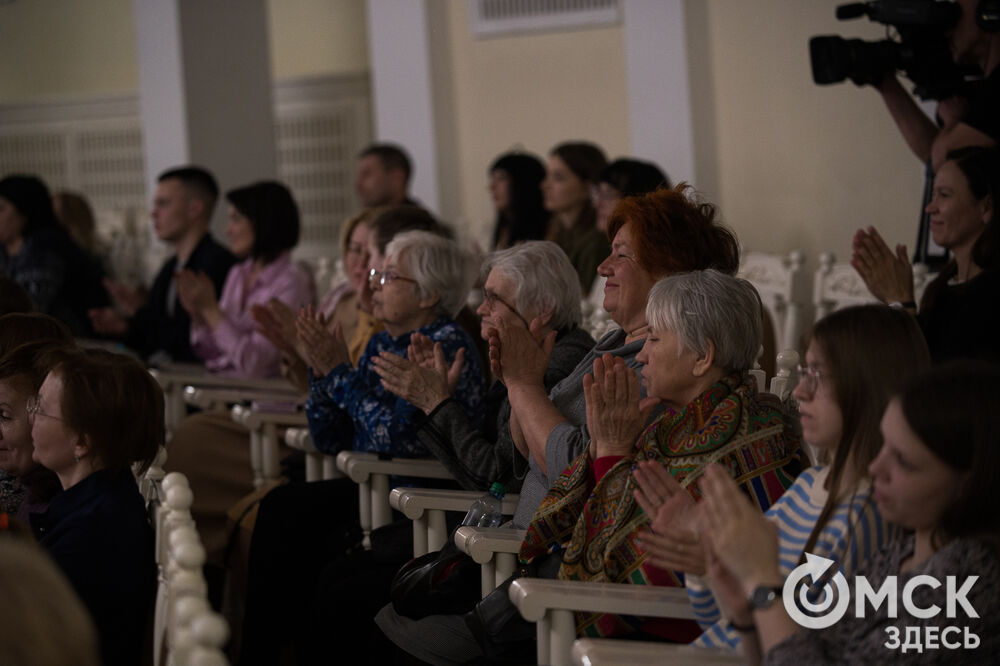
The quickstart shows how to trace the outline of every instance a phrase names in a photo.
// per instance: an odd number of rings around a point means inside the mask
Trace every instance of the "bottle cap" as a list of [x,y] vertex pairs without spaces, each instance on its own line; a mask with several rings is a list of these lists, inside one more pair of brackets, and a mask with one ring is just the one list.
[[505,485],[499,482],[495,482],[491,485],[490,492],[493,494],[503,496],[506,490]]

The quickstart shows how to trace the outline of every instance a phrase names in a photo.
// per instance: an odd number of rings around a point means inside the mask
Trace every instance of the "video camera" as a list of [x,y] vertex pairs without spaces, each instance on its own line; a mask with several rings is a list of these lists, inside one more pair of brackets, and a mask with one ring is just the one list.
[[946,33],[957,22],[961,9],[956,3],[933,0],[875,0],[868,2],[853,3],[837,6],[836,17],[840,20],[849,20],[863,16],[895,29],[895,35],[887,35],[887,39],[869,42],[859,39],[847,39],[834,35],[811,37],[810,42],[810,56],[814,83],[821,85],[836,83],[849,79],[857,85],[876,84],[893,71],[901,71],[915,84],[914,93],[921,98],[939,100],[959,93],[965,82],[965,69],[955,64],[952,59]]

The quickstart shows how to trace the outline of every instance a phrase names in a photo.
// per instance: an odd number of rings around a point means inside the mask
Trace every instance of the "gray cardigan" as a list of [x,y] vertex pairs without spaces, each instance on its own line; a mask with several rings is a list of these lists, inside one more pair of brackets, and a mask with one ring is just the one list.
[[[471,490],[487,490],[494,481],[505,483],[508,492],[516,492],[520,487],[524,472],[525,460],[516,449],[509,432],[510,404],[503,386],[497,383],[490,390],[487,400],[494,399],[496,403],[487,408],[489,414],[496,414],[495,428],[496,436],[495,442],[472,426],[460,404],[452,398],[442,402],[421,423],[417,432],[418,440],[437,457],[454,476],[462,487]],[[544,381],[546,388],[551,389],[576,368],[581,359],[594,344],[593,338],[578,326],[559,335],[550,358]]]
[[[644,344],[644,339],[625,344],[626,333],[621,329],[617,328],[604,336],[567,377],[550,391],[549,398],[566,419],[551,430],[546,443],[546,466],[551,476],[557,478],[568,465],[579,456],[590,439],[586,426],[586,405],[583,387],[583,377],[592,371],[594,359],[606,353],[623,358],[627,366],[638,371],[640,364],[634,358]],[[520,529],[527,528],[534,513],[547,493],[553,479],[548,478],[532,458],[529,462],[529,469],[521,490],[520,498],[513,520],[514,527]]]

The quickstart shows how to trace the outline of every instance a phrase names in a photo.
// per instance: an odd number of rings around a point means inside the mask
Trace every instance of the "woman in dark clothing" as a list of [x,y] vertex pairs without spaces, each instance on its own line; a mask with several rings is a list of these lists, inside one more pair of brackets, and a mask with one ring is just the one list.
[[0,180],[0,274],[12,278],[26,290],[37,310],[51,315],[63,321],[76,336],[87,336],[93,333],[87,314],[88,309],[107,305],[110,301],[102,283],[103,273],[99,263],[94,262],[70,237],[57,221],[48,189],[43,182],[34,176],[12,175]]
[[508,248],[524,241],[545,239],[551,218],[544,206],[540,187],[545,175],[545,168],[539,159],[531,153],[511,153],[500,155],[489,168],[489,189],[497,214],[491,246],[496,250]]
[[968,147],[951,151],[936,173],[933,197],[925,209],[931,219],[931,234],[935,243],[950,250],[952,258],[925,290],[918,313],[914,296],[912,272],[905,246],[898,245],[894,254],[874,229],[859,230],[855,237],[852,264],[862,276],[873,295],[887,303],[916,313],[934,362],[957,358],[983,358],[1000,361],[1000,310],[997,306],[1000,295],[1000,217],[997,213],[997,198],[1000,194],[1000,152],[992,148]]
[[62,349],[51,352],[44,361],[49,370],[37,395],[27,403],[35,460],[57,474],[63,490],[49,505],[47,511],[30,517],[33,533],[66,576],[92,616],[100,638],[104,664],[140,664],[144,636],[155,591],[154,542],[143,502],[129,466],[149,467],[164,439],[162,391],[145,369],[134,359],[101,350]]

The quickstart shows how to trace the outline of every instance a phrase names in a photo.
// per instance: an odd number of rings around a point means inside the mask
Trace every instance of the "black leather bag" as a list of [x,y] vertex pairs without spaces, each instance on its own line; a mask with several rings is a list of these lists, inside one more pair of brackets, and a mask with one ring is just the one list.
[[513,581],[519,578],[533,576],[537,567],[523,566],[477,604],[473,610],[465,614],[464,621],[479,644],[484,656],[490,659],[492,663],[533,663],[536,655],[536,624],[525,620],[509,598],[509,589]]
[[391,599],[394,610],[400,615],[414,619],[420,619],[429,615],[442,614],[463,614],[472,609],[480,598],[480,567],[469,556],[461,552],[450,539],[442,550],[426,554],[410,561],[397,572],[391,587]]

